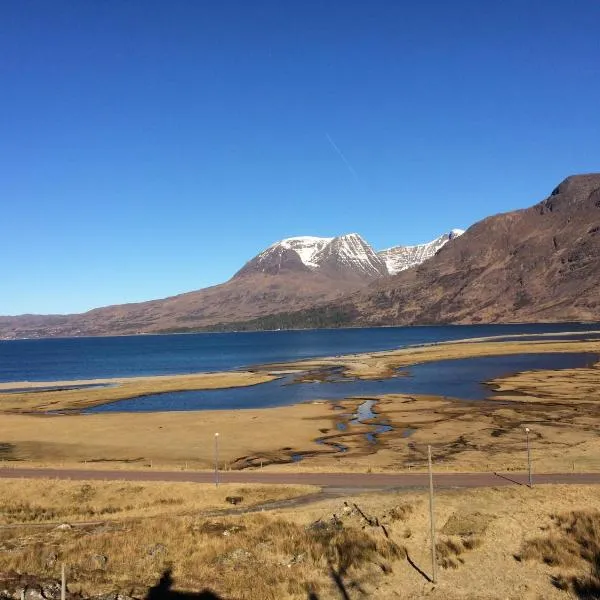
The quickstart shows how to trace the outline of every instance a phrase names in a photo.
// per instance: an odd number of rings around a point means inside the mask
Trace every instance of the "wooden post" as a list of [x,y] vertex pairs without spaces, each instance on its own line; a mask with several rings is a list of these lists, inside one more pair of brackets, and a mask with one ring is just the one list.
[[428,444],[428,460],[429,482],[429,495],[430,517],[431,541],[432,578],[432,583],[437,583],[437,570],[436,549],[435,526],[434,503],[434,499],[433,478],[432,469],[431,446]]
[[65,565],[66,564],[62,563],[61,568],[61,600],[65,600],[66,598],[66,580]]

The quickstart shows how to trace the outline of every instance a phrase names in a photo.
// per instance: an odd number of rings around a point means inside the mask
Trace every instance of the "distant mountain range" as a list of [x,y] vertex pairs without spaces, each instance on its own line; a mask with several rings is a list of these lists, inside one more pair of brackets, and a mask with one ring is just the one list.
[[398,246],[377,252],[356,233],[331,238],[295,237],[277,242],[250,260],[227,283],[161,300],[101,308],[77,315],[27,315],[0,318],[0,338],[125,334],[149,332],[178,332],[202,330],[240,330],[321,327],[400,325],[415,324],[600,320],[600,173],[567,177],[546,199],[529,208],[488,217],[463,232],[458,229],[420,246]]
[[222,328],[224,323],[266,317],[284,309],[293,311],[307,308],[363,288],[374,281],[420,264],[431,257],[449,241],[462,234],[462,230],[455,229],[430,242],[414,246],[397,246],[377,253],[360,235],[354,233],[329,238],[306,236],[285,239],[275,243],[249,261],[227,283],[160,300],[98,308],[81,314],[67,315],[23,315],[15,317],[0,317],[0,339],[65,336],[100,335],[187,331],[215,327]]

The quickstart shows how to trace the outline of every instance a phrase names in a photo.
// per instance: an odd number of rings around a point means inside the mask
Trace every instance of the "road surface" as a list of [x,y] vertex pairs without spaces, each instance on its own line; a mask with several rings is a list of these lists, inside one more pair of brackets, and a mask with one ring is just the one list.
[[[326,473],[242,471],[219,472],[219,483],[242,483],[315,485],[327,489],[338,488],[352,490],[400,489],[423,488],[428,486],[428,473],[370,473]],[[146,471],[15,468],[0,468],[0,478],[52,478],[76,480],[142,481],[215,483],[215,476],[214,472],[171,471],[150,470]],[[515,485],[527,485],[528,479],[527,473],[447,473],[434,473],[434,485],[439,488],[464,488]],[[542,474],[535,473],[533,477],[533,484],[600,484],[600,473],[564,473]]]

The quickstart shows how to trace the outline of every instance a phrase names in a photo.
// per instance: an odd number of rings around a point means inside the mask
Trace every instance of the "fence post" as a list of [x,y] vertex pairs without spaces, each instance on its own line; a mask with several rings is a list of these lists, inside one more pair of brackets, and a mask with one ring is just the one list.
[[66,598],[66,580],[65,565],[66,564],[62,563],[61,568],[61,600],[65,600]]
[[432,578],[432,582],[437,584],[437,569],[436,550],[435,527],[434,502],[434,495],[433,482],[432,469],[431,446],[428,444],[428,460],[429,482],[429,495],[430,517],[431,539]]

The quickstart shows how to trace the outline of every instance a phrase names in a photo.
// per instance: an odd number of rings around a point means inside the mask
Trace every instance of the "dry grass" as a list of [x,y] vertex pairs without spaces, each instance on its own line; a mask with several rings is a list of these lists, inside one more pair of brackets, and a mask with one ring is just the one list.
[[451,568],[455,569],[465,562],[463,555],[468,551],[478,547],[483,543],[482,538],[477,536],[467,536],[463,537],[455,536],[442,536],[436,543],[437,560],[439,565],[445,569]]
[[[595,520],[580,517],[597,501],[598,487],[541,486],[531,489],[522,487],[437,492],[438,552],[449,568],[440,570],[438,584],[433,586],[425,579],[430,571],[430,547],[427,494],[421,491],[396,494],[369,494],[354,498],[324,500],[314,504],[264,513],[205,517],[197,512],[178,516],[172,506],[162,506],[160,515],[137,518],[126,517],[126,513],[114,513],[105,525],[88,525],[64,530],[31,526],[0,528],[0,571],[13,570],[57,578],[63,560],[68,566],[69,588],[91,594],[116,589],[142,597],[167,569],[172,569],[176,589],[195,591],[208,587],[225,600],[241,599],[306,599],[310,588],[323,600],[340,597],[334,579],[344,586],[350,598],[385,600],[399,596],[406,599],[463,600],[468,599],[559,600],[565,597],[552,581],[566,568],[543,563],[532,553],[529,560],[514,560],[530,540],[552,536],[558,540],[570,535],[574,569],[584,566],[595,551],[589,533]],[[573,572],[569,590],[582,590],[586,584],[585,569]],[[60,491],[70,497],[90,498],[85,484],[73,484],[71,489]],[[96,498],[106,498],[107,506],[115,502],[115,491],[97,483]],[[48,492],[48,508],[54,496],[57,510],[63,502],[56,490]],[[573,513],[552,520],[551,514]],[[40,490],[23,490],[34,497]],[[583,511],[568,510],[575,505]]]
[[225,508],[229,506],[224,499],[228,496],[241,496],[243,500],[240,506],[247,507],[267,502],[285,499],[318,492],[318,488],[311,486],[295,486],[248,484],[221,484],[218,488],[208,484],[178,483],[173,484],[136,482],[78,482],[55,480],[36,480],[6,479],[1,482],[0,509],[0,525],[20,523],[80,522],[119,518],[155,517]]
[[394,543],[355,526],[318,528],[312,529],[292,521],[260,514],[208,520],[194,516],[153,518],[106,527],[69,530],[55,530],[41,534],[25,530],[17,540],[13,531],[0,532],[0,548],[11,552],[0,552],[0,563],[2,570],[14,570],[57,578],[62,561],[68,565],[70,589],[90,594],[117,589],[140,596],[168,569],[172,569],[178,588],[195,590],[210,586],[225,598],[277,600],[284,598],[305,598],[308,588],[319,590],[328,589],[330,569],[352,582],[356,579],[364,584],[380,571],[379,563],[397,558],[399,551]]
[[555,516],[549,533],[526,541],[517,560],[535,560],[557,568],[552,578],[554,584],[560,589],[573,592],[577,597],[583,599],[600,598],[600,511],[573,511]]
[[[128,399],[158,393],[194,390],[227,388],[254,385],[274,380],[274,376],[264,373],[260,374],[251,372],[224,372],[220,373],[204,373],[185,375],[125,378],[53,382],[22,382],[0,383],[0,412],[40,412],[70,410],[79,410],[124,399]],[[63,385],[67,386],[91,384],[89,383],[106,384],[112,387],[87,388],[46,391],[34,391],[39,387]],[[1,393],[4,388],[29,388],[33,390],[17,393]]]

